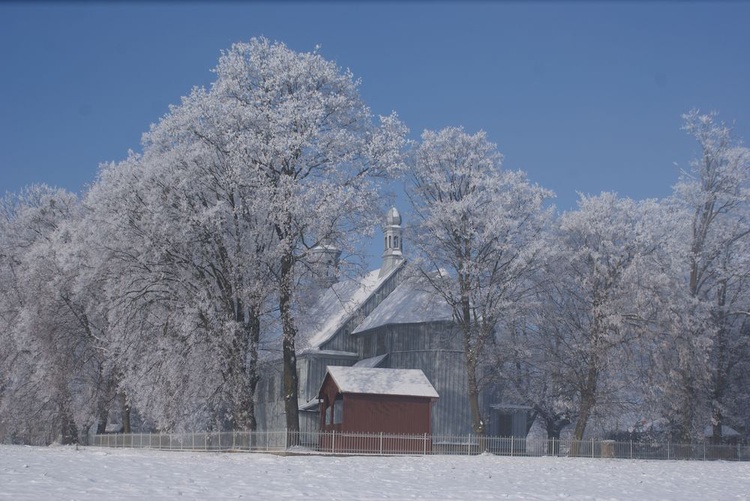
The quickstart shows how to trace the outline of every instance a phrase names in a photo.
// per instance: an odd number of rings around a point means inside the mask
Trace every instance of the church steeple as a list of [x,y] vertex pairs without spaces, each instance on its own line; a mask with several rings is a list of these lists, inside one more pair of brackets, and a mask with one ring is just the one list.
[[380,271],[381,277],[397,266],[403,259],[403,245],[401,224],[402,220],[398,210],[393,206],[386,215],[385,225],[383,230],[384,234],[384,252],[382,256],[382,265]]

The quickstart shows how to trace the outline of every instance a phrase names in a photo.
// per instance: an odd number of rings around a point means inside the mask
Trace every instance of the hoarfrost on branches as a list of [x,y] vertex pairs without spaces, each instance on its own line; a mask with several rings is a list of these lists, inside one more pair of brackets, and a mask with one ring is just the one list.
[[501,170],[501,155],[482,131],[471,136],[460,128],[450,127],[437,132],[425,131],[413,155],[410,175],[411,185],[408,194],[418,219],[417,237],[415,242],[419,255],[417,266],[433,292],[448,304],[462,332],[468,383],[468,396],[474,433],[485,434],[485,421],[479,403],[479,390],[490,380],[492,372],[488,370],[489,348],[497,329],[505,322],[511,322],[531,292],[530,281],[541,261],[540,256],[543,231],[552,211],[544,206],[553,193],[530,183],[523,172]]

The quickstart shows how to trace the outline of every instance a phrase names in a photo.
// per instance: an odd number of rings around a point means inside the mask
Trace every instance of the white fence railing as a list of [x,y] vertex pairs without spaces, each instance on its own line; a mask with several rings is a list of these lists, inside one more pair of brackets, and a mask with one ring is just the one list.
[[208,451],[277,452],[331,454],[388,455],[474,455],[486,452],[499,455],[516,456],[564,456],[643,459],[733,460],[750,461],[750,446],[736,445],[683,444],[630,442],[618,442],[607,440],[586,440],[578,442],[570,440],[531,439],[506,437],[403,435],[327,432],[303,432],[295,433],[283,431],[243,432],[229,432],[159,433],[107,434],[93,436],[92,446],[126,448],[147,448],[167,450]]

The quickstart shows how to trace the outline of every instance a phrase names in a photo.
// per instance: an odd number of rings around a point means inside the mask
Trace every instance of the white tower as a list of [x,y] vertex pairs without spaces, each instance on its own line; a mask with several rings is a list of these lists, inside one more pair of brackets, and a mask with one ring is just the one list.
[[396,208],[392,207],[386,215],[386,219],[384,229],[384,252],[382,256],[382,264],[379,275],[381,277],[385,275],[403,261],[403,245],[401,224],[402,220],[400,215]]
[[322,243],[311,249],[311,261],[314,278],[320,285],[327,288],[337,282],[338,278],[338,270],[341,251],[335,247],[326,243]]

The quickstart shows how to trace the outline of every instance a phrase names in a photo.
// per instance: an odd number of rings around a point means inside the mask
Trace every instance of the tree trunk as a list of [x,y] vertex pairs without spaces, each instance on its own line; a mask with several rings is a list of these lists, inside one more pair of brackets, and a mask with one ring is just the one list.
[[[105,433],[109,414],[110,406],[113,399],[116,384],[113,377],[110,377],[104,373],[102,362],[99,365],[99,391],[97,397],[97,417],[98,421],[97,425],[96,434],[100,435]],[[106,380],[106,382],[102,383],[100,382]]]
[[559,452],[560,444],[559,444],[561,429],[554,427],[550,427],[548,423],[547,432],[547,437],[548,445],[547,447],[548,455],[553,456],[559,456]]
[[288,445],[296,445],[299,432],[298,391],[298,382],[295,345],[296,329],[292,315],[292,294],[294,266],[293,255],[287,254],[282,258],[280,272],[281,281],[279,301],[281,316],[283,336],[282,346],[283,352],[283,366],[284,398],[287,433],[289,438]]
[[260,378],[258,365],[259,361],[260,327],[260,305],[251,310],[250,324],[249,328],[250,332],[249,360],[247,369],[248,391],[249,404],[247,415],[247,429],[254,432],[257,428],[257,424],[254,401],[258,383]]
[[239,329],[237,334],[240,338],[236,342],[235,352],[232,357],[233,364],[232,377],[237,378],[232,385],[235,393],[232,404],[234,429],[244,431],[254,431],[257,427],[254,405],[254,398],[258,380],[258,351],[260,332],[260,321],[258,308],[252,307],[248,313],[249,317],[243,321],[243,326]]
[[596,403],[596,390],[598,374],[596,360],[592,360],[588,370],[585,385],[581,392],[581,401],[579,406],[579,410],[574,433],[573,442],[571,445],[571,456],[578,456],[581,441],[582,441],[589,418]]
[[78,430],[72,415],[70,399],[67,395],[59,405],[60,419],[60,441],[61,445],[69,445],[74,443],[78,443]]
[[109,413],[107,408],[100,406],[98,410],[98,421],[97,425],[96,434],[98,435],[105,434],[108,420],[108,415]]
[[548,414],[544,413],[543,416],[547,433],[548,447],[548,455],[557,456],[559,455],[559,449],[560,445],[559,442],[562,429],[570,424],[570,419],[559,414]]
[[130,408],[127,402],[126,396],[124,392],[121,392],[120,395],[121,414],[122,424],[122,433],[127,434],[131,433],[130,412]]
[[712,443],[719,445],[723,442],[723,420],[722,403],[724,399],[725,390],[728,384],[728,365],[727,358],[728,330],[726,324],[727,322],[725,314],[727,287],[727,282],[723,280],[719,282],[717,294],[716,314],[712,316],[717,326],[716,338],[714,348],[715,377],[713,379],[712,404],[712,422],[713,428],[712,439]]
[[481,414],[481,410],[479,402],[479,389],[476,374],[476,357],[472,354],[467,354],[466,358],[468,393],[469,403],[471,414],[473,432],[477,435],[482,436],[485,434],[485,425]]

